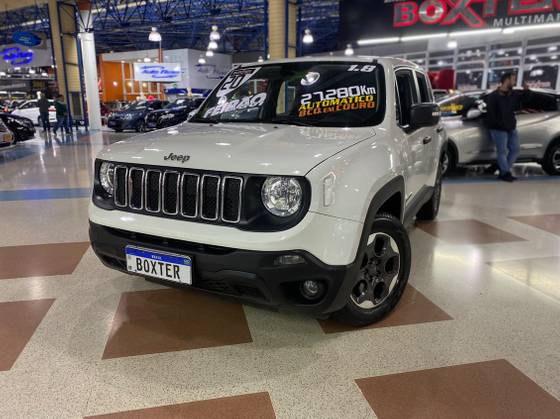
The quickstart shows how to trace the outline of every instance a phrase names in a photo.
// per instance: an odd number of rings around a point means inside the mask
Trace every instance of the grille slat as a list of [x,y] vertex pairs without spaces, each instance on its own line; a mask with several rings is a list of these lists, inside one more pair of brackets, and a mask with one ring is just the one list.
[[170,170],[117,165],[115,169],[114,190],[114,201],[116,206],[123,210],[146,212],[156,216],[219,222],[231,224],[239,223],[241,219],[243,188],[243,178],[229,175],[203,174]]

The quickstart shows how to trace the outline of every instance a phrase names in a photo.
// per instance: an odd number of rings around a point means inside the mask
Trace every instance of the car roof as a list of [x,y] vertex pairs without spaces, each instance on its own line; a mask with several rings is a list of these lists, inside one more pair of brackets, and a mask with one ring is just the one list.
[[391,57],[367,56],[359,56],[344,57],[338,56],[314,56],[282,59],[267,61],[262,63],[256,62],[240,64],[235,68],[271,65],[277,64],[294,63],[317,62],[328,62],[333,63],[342,62],[340,63],[349,62],[374,63],[380,63],[381,65],[394,66],[392,67],[407,66],[421,70],[422,68],[417,64],[411,61],[399,58]]

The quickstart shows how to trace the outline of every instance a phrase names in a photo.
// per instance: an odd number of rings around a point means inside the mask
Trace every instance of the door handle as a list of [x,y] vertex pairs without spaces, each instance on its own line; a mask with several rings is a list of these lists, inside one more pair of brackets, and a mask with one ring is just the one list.
[[423,139],[423,144],[425,145],[429,144],[432,140],[432,137],[430,136],[428,136]]
[[441,126],[437,128],[436,131],[437,133],[441,133],[444,129],[444,128],[445,127]]

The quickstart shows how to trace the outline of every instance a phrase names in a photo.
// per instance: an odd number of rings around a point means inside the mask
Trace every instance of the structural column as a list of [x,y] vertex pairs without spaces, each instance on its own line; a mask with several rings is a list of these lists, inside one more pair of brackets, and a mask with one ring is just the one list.
[[268,46],[270,59],[292,58],[296,57],[297,49],[297,4],[296,0],[268,0]]
[[101,130],[102,128],[99,93],[98,84],[97,62],[94,36],[90,4],[89,1],[83,2],[78,3],[80,9],[81,19],[79,27],[80,32],[79,35],[82,57],[84,82],[87,102],[87,110],[90,130]]
[[76,15],[76,10],[73,4],[61,2],[56,0],[48,0],[48,5],[51,33],[51,39],[56,66],[56,71],[58,91],[65,96],[68,104],[70,115],[73,119],[81,119],[85,117],[84,112],[80,65],[80,54],[78,49]]

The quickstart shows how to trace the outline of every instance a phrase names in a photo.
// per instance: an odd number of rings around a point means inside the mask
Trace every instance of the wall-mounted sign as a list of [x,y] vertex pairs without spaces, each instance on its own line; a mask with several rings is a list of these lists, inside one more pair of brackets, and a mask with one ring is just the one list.
[[41,44],[42,40],[40,37],[33,33],[28,31],[17,31],[13,33],[12,38],[15,43],[29,47],[37,46]]
[[340,0],[340,22],[339,41],[341,45],[361,39],[380,37],[411,36],[427,33],[438,33],[442,31],[462,31],[472,29],[487,29],[556,23],[560,22],[560,1],[556,0],[408,0],[404,1],[394,0],[375,0],[375,7],[371,7],[373,0]]
[[176,82],[181,81],[181,68],[180,64],[174,63],[134,63],[134,79],[138,81],[167,82]]
[[7,47],[0,50],[0,58],[8,64],[14,67],[23,66],[30,64],[33,60],[34,55],[31,50],[27,51],[22,50],[18,47]]

